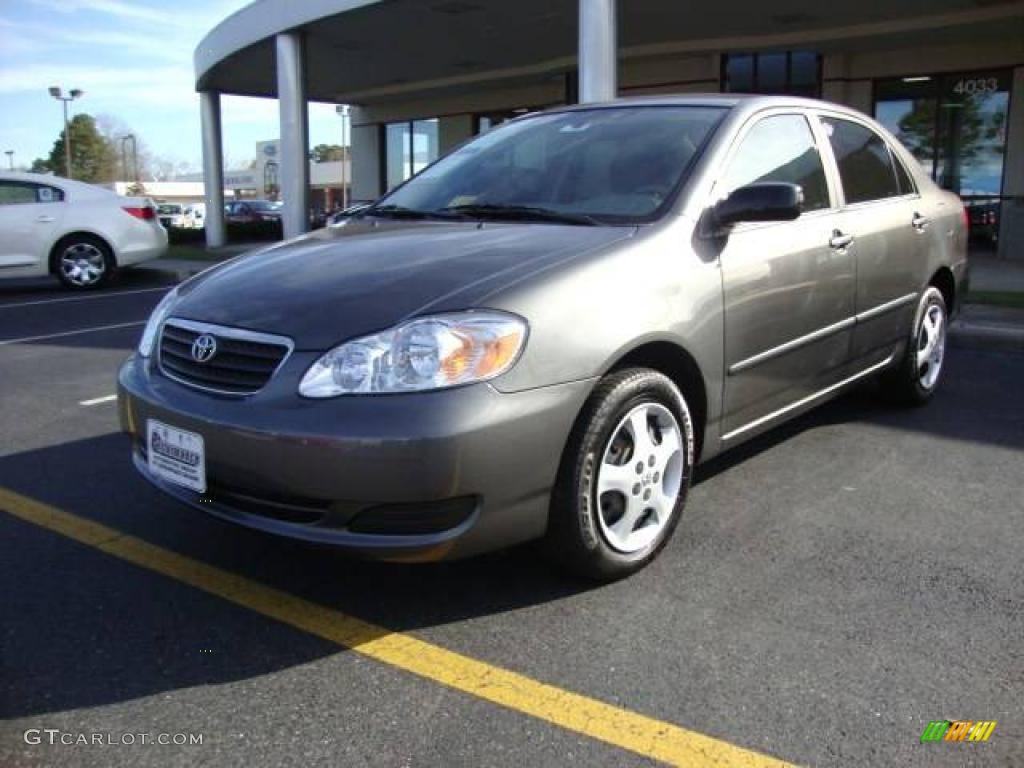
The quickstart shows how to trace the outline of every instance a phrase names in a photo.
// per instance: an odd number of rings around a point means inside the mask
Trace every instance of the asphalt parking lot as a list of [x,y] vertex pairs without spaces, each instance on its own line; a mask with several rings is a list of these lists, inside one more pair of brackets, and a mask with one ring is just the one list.
[[[550,571],[530,546],[461,563],[409,567],[367,563],[231,527],[161,496],[133,472],[111,400],[117,367],[138,339],[143,321],[168,287],[158,273],[139,273],[102,294],[70,295],[43,281],[0,285],[0,536],[4,542],[0,696],[0,765],[296,765],[451,766],[647,765],[662,759],[689,765],[769,765],[772,758],[803,765],[1024,765],[1024,389],[1024,355],[951,348],[944,388],[928,408],[906,411],[886,406],[869,385],[702,468],[683,522],[661,558],[634,578],[595,589]],[[75,734],[203,734],[202,745],[57,745],[25,743],[29,728]],[[929,720],[997,720],[987,743],[919,743]]]

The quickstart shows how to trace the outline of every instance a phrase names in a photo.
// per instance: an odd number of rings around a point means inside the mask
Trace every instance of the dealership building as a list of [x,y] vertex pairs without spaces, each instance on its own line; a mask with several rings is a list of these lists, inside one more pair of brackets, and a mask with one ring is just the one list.
[[[1024,258],[1024,2],[999,0],[912,0],[761,3],[748,0],[516,0],[257,0],[218,24],[203,40],[195,52],[196,82],[201,98],[205,179],[210,190],[224,189],[219,94],[278,97],[280,108],[279,183],[285,205],[286,235],[300,234],[307,226],[310,188],[307,100],[351,104],[351,187],[354,200],[376,198],[457,144],[518,114],[565,104],[644,94],[721,92],[791,94],[820,98],[854,107],[876,118],[903,140],[936,181],[991,216],[1001,258]],[[223,221],[207,221],[207,240],[214,246],[224,241]]]

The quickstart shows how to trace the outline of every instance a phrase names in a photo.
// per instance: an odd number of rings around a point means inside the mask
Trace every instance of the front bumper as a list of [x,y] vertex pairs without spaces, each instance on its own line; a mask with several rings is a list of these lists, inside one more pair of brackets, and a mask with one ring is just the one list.
[[[540,537],[546,528],[549,498],[569,431],[594,382],[587,380],[503,395],[486,383],[430,393],[345,397],[323,400],[302,399],[296,392],[298,379],[317,355],[296,352],[262,391],[250,397],[217,396],[169,380],[137,355],[125,362],[119,374],[118,400],[122,429],[132,436],[135,465],[146,478],[178,499],[224,519],[278,535],[341,547],[383,559],[422,560],[463,557]],[[203,496],[151,476],[145,459],[146,423],[149,418],[204,436],[208,493]]]

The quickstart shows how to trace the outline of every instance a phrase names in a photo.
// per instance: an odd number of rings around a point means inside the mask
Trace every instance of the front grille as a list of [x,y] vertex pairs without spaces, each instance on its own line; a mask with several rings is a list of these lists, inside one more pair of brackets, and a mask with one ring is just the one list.
[[[291,351],[291,341],[286,338],[208,324],[175,319],[164,322],[159,347],[159,366],[165,375],[182,383],[210,391],[238,395],[252,394],[260,390],[270,379]],[[193,354],[193,346],[199,336],[212,336],[216,345],[216,352],[206,361],[200,362]]]

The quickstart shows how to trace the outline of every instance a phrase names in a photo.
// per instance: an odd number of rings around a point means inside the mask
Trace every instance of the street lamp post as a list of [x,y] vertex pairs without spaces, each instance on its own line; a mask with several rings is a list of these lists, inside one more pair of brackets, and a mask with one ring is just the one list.
[[14,150],[6,150],[5,153],[7,155],[8,159],[9,166],[9,170],[13,171],[14,167],[13,164],[13,160]]
[[79,89],[71,89],[68,96],[64,96],[61,88],[55,86],[49,88],[50,95],[63,103],[63,111],[65,130],[64,142],[65,154],[65,175],[67,179],[72,179],[71,160],[71,141],[68,116],[68,103],[84,95],[83,91]]
[[132,160],[132,181],[136,182],[140,182],[139,175],[136,137],[132,134],[128,134],[119,137],[121,156],[121,166],[123,175],[128,176],[128,157],[130,156]]

